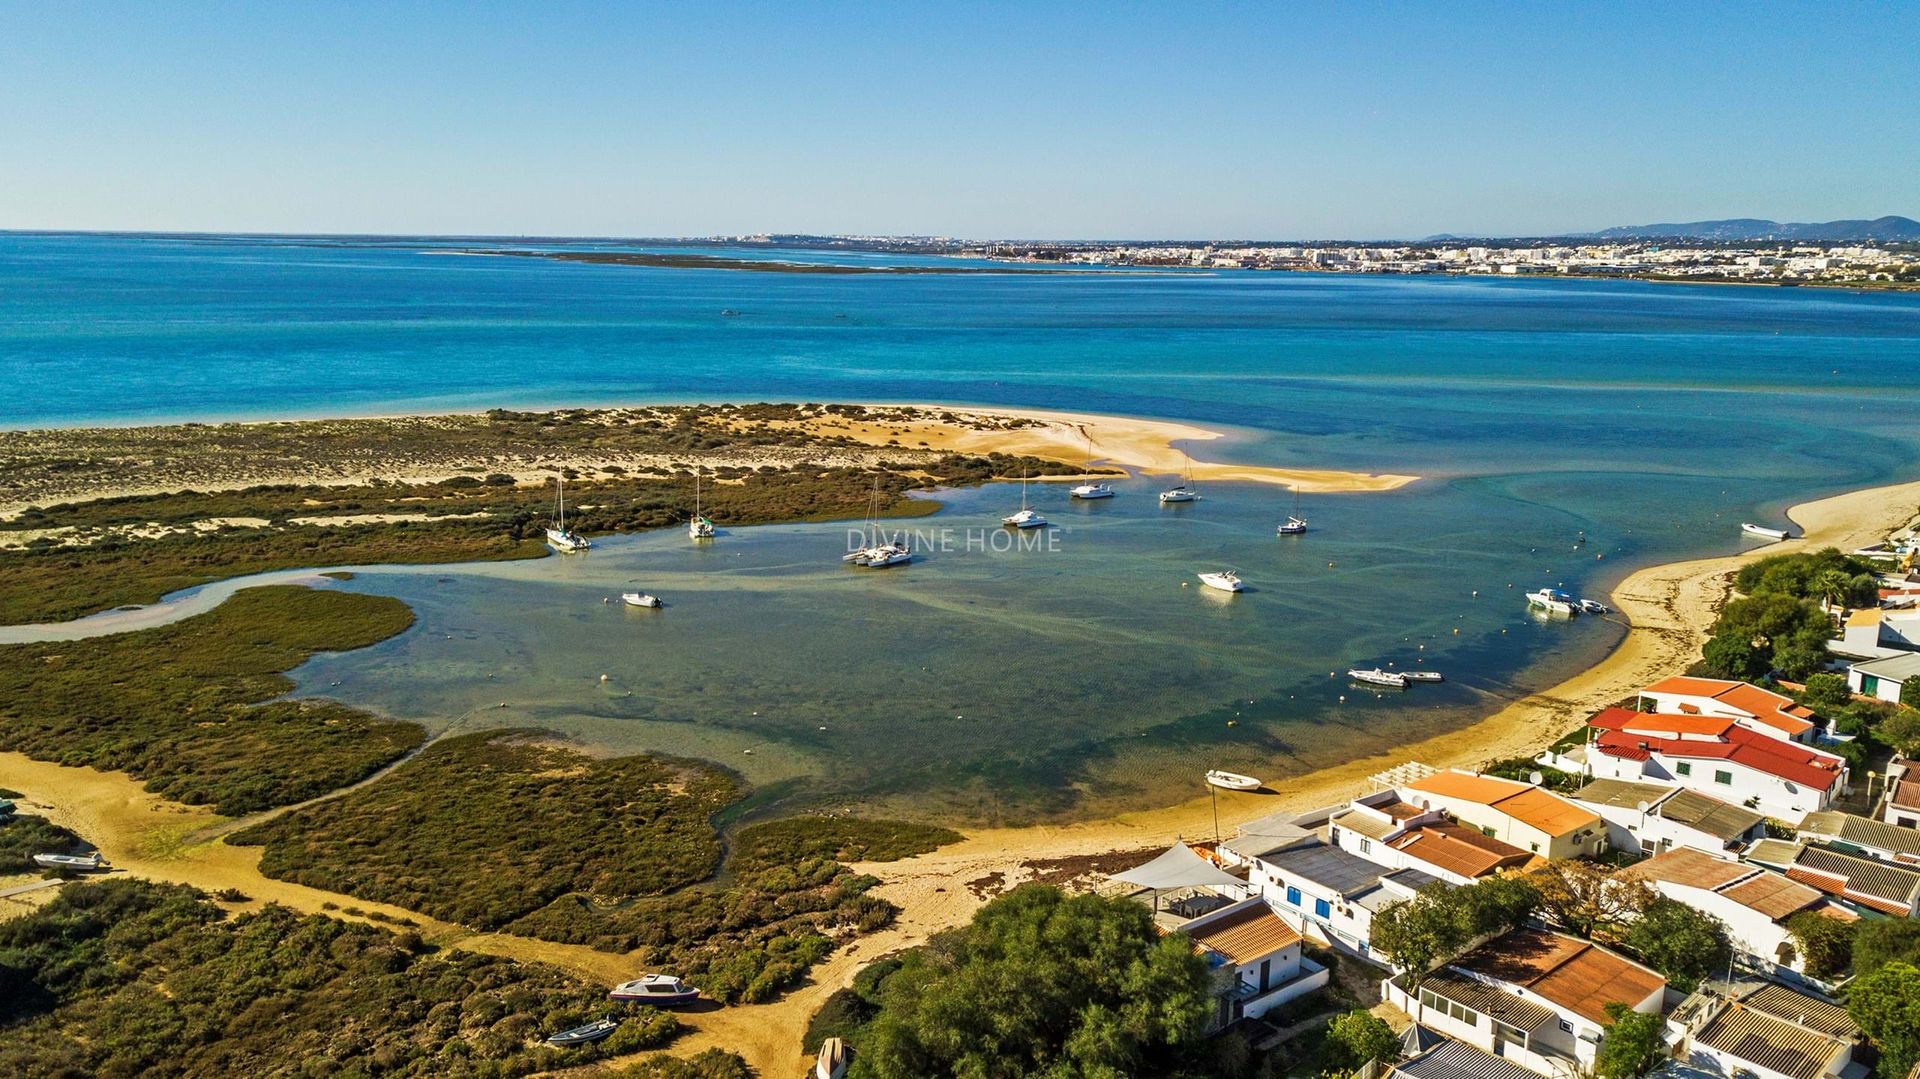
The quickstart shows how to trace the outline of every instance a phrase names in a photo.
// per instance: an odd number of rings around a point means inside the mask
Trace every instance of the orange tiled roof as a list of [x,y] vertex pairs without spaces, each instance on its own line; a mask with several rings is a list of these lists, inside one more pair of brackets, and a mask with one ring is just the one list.
[[1601,1025],[1612,1022],[1604,1008],[1610,1001],[1634,1006],[1665,985],[1665,979],[1651,970],[1578,938],[1539,930],[1519,930],[1483,944],[1452,965],[1527,988],[1537,996]]
[[1543,789],[1515,781],[1451,771],[1437,773],[1408,785],[1408,789],[1480,803],[1496,809],[1551,836],[1560,836],[1600,823],[1597,815]]
[[1523,865],[1532,859],[1532,855],[1521,849],[1456,824],[1437,824],[1418,827],[1391,842],[1394,848],[1430,864],[1470,878],[1477,878],[1504,866]]
[[1217,952],[1236,964],[1254,961],[1299,942],[1301,936],[1262,902],[1222,919],[1186,931],[1194,944]]
[[1796,704],[1789,698],[1744,682],[1677,676],[1665,679],[1642,690],[1643,694],[1665,694],[1699,696],[1720,700],[1751,715],[1758,721],[1790,735],[1798,735],[1812,728],[1811,711]]

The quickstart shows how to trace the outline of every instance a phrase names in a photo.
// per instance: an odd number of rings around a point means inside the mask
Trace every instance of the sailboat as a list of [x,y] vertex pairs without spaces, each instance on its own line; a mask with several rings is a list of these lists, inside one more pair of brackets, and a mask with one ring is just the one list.
[[1299,507],[1298,503],[1299,493],[1297,485],[1293,485],[1293,505],[1287,520],[1276,527],[1276,534],[1281,536],[1304,534],[1308,529],[1308,522],[1298,514]]
[[1200,495],[1192,480],[1191,471],[1191,458],[1182,451],[1185,462],[1181,483],[1159,493],[1158,499],[1161,504],[1186,503],[1199,500]]
[[1019,529],[1046,527],[1048,523],[1046,519],[1036,511],[1029,508],[1027,500],[1027,477],[1023,472],[1022,483],[1022,505],[1018,512],[1002,518],[1003,526]]
[[1092,447],[1090,432],[1087,436],[1087,449],[1083,467],[1083,478],[1082,483],[1072,488],[1070,494],[1073,499],[1084,500],[1094,500],[1114,497],[1115,491],[1111,484],[1093,481],[1090,474],[1090,467]]
[[546,529],[546,541],[557,553],[577,553],[589,549],[592,545],[589,540],[566,527],[564,493],[564,478],[556,475],[556,516],[552,527]]
[[870,497],[866,533],[866,545],[842,556],[841,562],[863,568],[883,568],[911,561],[912,555],[911,548],[907,544],[891,541],[882,542],[879,534],[878,521],[879,479],[876,475]]
[[696,465],[696,510],[688,525],[688,534],[690,539],[696,540],[709,539],[715,536],[716,530],[712,521],[701,514],[700,467]]

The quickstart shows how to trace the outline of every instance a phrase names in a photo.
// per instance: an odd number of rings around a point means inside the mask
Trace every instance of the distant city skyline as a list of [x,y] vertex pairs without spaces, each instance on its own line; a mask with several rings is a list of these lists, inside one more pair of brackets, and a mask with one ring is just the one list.
[[0,229],[699,237],[767,232],[1051,239],[1415,239],[1439,233],[1487,237],[1568,235],[1627,225],[1747,216],[1794,222],[1920,214],[1920,28],[1899,5],[1517,7],[1509,5],[1150,8],[988,5],[942,10],[838,4],[697,9],[632,5],[198,6],[81,9],[0,2],[0,147]]

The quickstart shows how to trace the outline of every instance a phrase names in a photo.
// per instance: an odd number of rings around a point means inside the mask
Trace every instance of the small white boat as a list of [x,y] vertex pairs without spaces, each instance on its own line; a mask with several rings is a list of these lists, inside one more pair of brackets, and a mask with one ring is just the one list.
[[1162,504],[1172,504],[1193,502],[1200,499],[1200,495],[1192,480],[1191,473],[1191,458],[1187,457],[1183,471],[1182,482],[1160,493],[1157,500]]
[[1404,679],[1409,682],[1432,683],[1439,683],[1445,681],[1442,672],[1410,670],[1399,672]]
[[1003,526],[1018,529],[1027,529],[1044,527],[1048,525],[1046,518],[1030,508],[1027,503],[1027,478],[1023,473],[1022,484],[1022,504],[1020,510],[1001,519]]
[[1229,592],[1238,592],[1243,591],[1245,586],[1235,572],[1229,570],[1225,571],[1203,572],[1197,574],[1198,579],[1207,587]]
[[659,598],[645,592],[624,592],[621,596],[624,603],[629,606],[644,608],[658,608],[663,605]]
[[569,1047],[587,1044],[601,1040],[609,1036],[619,1025],[619,1021],[611,1018],[604,1018],[594,1022],[549,1036],[545,1040],[547,1044],[559,1047]]
[[1215,769],[1206,773],[1205,780],[1208,785],[1222,789],[1238,791],[1249,791],[1258,790],[1262,784],[1257,778]]
[[699,990],[687,985],[677,977],[661,974],[645,974],[639,978],[620,984],[610,991],[609,998],[618,1001],[650,1004],[657,1007],[666,1007],[695,1003],[701,995]]
[[849,1051],[840,1037],[829,1037],[823,1042],[817,1055],[813,1075],[814,1079],[844,1079],[849,1061]]
[[1110,498],[1115,494],[1114,488],[1109,483],[1092,481],[1090,469],[1092,446],[1090,433],[1087,438],[1087,451],[1083,466],[1083,479],[1080,484],[1072,488],[1070,494],[1071,498],[1079,500],[1094,500]]
[[1583,614],[1601,615],[1609,613],[1612,609],[1605,604],[1595,600],[1582,598],[1578,602],[1579,609]]
[[1367,669],[1348,669],[1347,675],[1356,681],[1367,684],[1395,688],[1406,688],[1410,681],[1406,674],[1384,670],[1379,668]]
[[1550,613],[1572,615],[1580,612],[1579,602],[1568,593],[1557,589],[1544,588],[1526,593],[1525,597],[1530,606],[1542,609]]
[[1770,528],[1750,523],[1743,522],[1741,528],[1744,533],[1774,540],[1783,540],[1789,538],[1789,534],[1786,530]]
[[588,539],[567,528],[565,520],[564,485],[563,477],[556,476],[556,516],[553,526],[546,529],[545,533],[548,545],[559,553],[576,553],[589,549],[592,545]]
[[66,869],[80,871],[97,871],[107,868],[107,864],[103,856],[96,852],[86,855],[70,855],[47,853],[34,855],[32,860],[41,867],[53,869]]
[[688,526],[689,538],[695,540],[712,539],[716,534],[716,529],[712,521],[701,513],[700,469],[696,465],[696,507]]

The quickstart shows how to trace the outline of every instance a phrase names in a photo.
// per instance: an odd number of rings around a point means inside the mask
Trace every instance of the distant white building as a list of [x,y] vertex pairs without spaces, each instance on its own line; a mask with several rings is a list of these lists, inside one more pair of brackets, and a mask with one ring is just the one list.
[[1920,653],[1906,652],[1851,664],[1848,673],[1848,688],[1854,693],[1890,702],[1898,702],[1907,684],[1920,678]]

